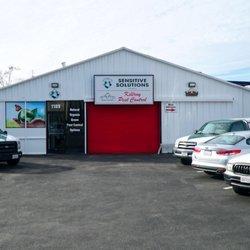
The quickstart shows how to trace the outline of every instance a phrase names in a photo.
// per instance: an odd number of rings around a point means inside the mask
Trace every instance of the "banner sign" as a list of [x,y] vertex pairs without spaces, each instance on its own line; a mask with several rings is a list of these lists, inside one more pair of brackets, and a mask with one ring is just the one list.
[[110,105],[134,105],[149,104],[153,104],[153,87],[154,75],[94,75],[95,93],[95,104]]

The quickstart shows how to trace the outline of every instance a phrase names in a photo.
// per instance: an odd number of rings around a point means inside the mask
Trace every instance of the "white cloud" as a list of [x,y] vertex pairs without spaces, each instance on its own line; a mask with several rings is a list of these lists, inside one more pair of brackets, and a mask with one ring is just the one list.
[[13,0],[4,3],[1,7],[0,26],[0,70],[12,65],[19,66],[22,70],[14,73],[16,78],[25,78],[31,76],[31,69],[37,74],[59,67],[61,62],[65,61],[69,64],[119,47],[124,46],[165,59],[172,62],[211,74],[220,74],[249,66],[250,50],[249,46],[250,38],[250,2],[246,0],[227,1],[223,0],[214,1],[182,0],[177,1],[165,0],[128,0],[124,1],[114,0],[76,0],[72,1],[66,0],[39,1],[23,0]]

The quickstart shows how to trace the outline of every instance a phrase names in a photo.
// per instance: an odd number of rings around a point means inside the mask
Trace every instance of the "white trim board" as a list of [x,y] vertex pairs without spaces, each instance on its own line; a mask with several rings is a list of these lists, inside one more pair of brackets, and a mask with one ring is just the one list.
[[[176,97],[165,97],[167,98],[163,98],[160,100],[158,101],[165,102],[234,102],[234,98],[189,98],[191,99],[187,98],[179,97],[180,98]],[[156,99],[155,101],[157,101]]]

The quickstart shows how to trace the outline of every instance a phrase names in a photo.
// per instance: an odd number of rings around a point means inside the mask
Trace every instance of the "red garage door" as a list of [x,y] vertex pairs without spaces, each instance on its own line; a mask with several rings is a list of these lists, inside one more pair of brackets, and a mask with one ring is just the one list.
[[125,105],[110,106],[104,105],[95,105],[92,103],[87,103],[87,118],[88,124],[87,128],[88,144],[88,153],[93,154],[107,153],[118,154],[149,153],[156,153],[160,143],[160,104],[156,103],[153,105],[133,105],[135,106]]

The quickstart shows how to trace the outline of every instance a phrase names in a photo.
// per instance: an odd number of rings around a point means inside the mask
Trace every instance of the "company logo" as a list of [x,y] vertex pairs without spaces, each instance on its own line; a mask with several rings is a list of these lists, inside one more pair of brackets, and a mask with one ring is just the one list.
[[112,85],[112,79],[108,78],[106,78],[103,80],[103,84],[106,89],[109,89]]
[[103,103],[104,102],[111,102],[115,100],[115,96],[110,95],[110,93],[106,93],[105,95],[101,96],[100,97]]
[[60,95],[59,91],[55,89],[51,90],[53,91],[50,91],[49,96],[50,94],[50,97],[54,98],[52,99],[57,99]]

